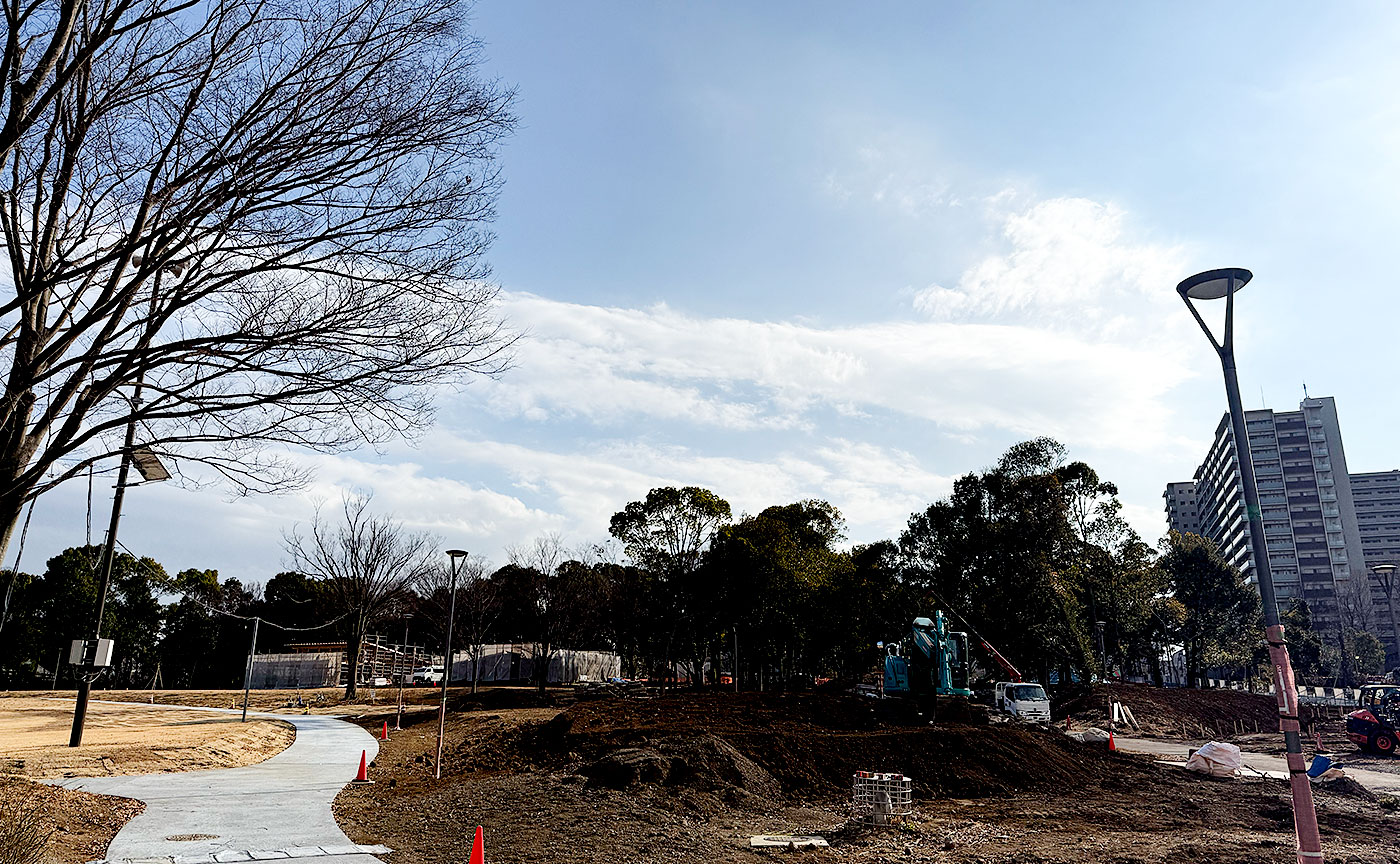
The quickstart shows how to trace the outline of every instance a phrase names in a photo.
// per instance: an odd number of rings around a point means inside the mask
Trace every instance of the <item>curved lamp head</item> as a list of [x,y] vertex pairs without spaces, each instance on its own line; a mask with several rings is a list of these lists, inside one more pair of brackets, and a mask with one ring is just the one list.
[[1234,288],[1236,292],[1243,288],[1252,278],[1252,272],[1243,268],[1223,268],[1199,273],[1184,280],[1177,286],[1177,291],[1185,297],[1196,299],[1217,299],[1226,296],[1230,289],[1230,278],[1234,278]]
[[459,560],[468,556],[467,551],[456,549],[449,549],[446,553],[454,563],[458,562]]
[[1374,565],[1371,569],[1375,572],[1381,574],[1393,574],[1397,569],[1397,565],[1388,563]]

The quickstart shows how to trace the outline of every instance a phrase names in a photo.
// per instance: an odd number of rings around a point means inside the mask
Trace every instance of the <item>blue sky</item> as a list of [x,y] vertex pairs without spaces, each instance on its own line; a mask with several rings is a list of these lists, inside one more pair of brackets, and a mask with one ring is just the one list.
[[[302,494],[228,501],[217,488],[140,487],[128,494],[122,543],[175,569],[196,566],[259,582],[284,566],[280,534],[347,487],[374,491],[379,509],[501,564],[509,546],[555,531],[570,545],[605,540],[609,515],[656,484],[707,485],[743,512],[811,496],[831,500],[848,518],[853,543],[895,536],[911,512],[948,493],[953,476],[989,465],[1011,442],[1051,434],[1120,487],[1131,522],[1152,541],[1163,533],[1162,485],[1191,476],[1225,404],[1216,360],[1172,290],[1179,279],[1205,268],[1245,266],[1256,278],[1239,300],[1241,378],[1246,407],[1296,408],[1303,391],[1337,397],[1351,470],[1400,468],[1395,449],[1393,239],[1400,227],[1400,64],[1395,55],[1400,9],[1392,4],[838,3],[582,4],[484,0],[470,23],[485,44],[486,72],[518,87],[520,127],[501,152],[505,184],[491,257],[508,321],[525,334],[514,371],[442,396],[438,426],[412,446],[303,459],[317,467],[317,482]],[[73,486],[44,499],[36,510],[23,569],[83,539],[83,489]],[[105,526],[108,490],[99,489],[93,522]]]

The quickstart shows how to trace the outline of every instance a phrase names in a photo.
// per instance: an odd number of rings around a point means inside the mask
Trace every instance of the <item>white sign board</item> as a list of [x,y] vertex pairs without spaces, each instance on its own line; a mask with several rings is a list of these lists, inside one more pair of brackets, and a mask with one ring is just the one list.
[[104,668],[111,665],[113,645],[113,639],[98,639],[96,640],[73,640],[70,649],[69,664],[97,668]]

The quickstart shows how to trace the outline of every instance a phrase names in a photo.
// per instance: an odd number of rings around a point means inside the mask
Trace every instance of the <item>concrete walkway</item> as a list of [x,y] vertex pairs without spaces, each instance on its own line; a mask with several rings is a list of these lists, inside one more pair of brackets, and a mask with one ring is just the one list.
[[[390,851],[384,847],[353,846],[332,817],[331,801],[356,774],[362,752],[372,761],[378,752],[376,739],[360,727],[329,716],[252,713],[260,717],[281,719],[297,727],[293,745],[262,763],[241,768],[148,775],[83,778],[49,781],[66,788],[137,799],[146,803],[145,812],[127,824],[112,841],[105,860],[114,864],[210,864],[233,861],[272,860],[313,864],[383,864],[370,853]],[[184,709],[230,713],[226,709]]]
[[[1150,755],[1174,764],[1183,764],[1195,747],[1185,742],[1140,738],[1115,737],[1115,743],[1120,750]],[[1343,753],[1334,757],[1342,763],[1345,774],[1372,791],[1395,795],[1400,793],[1400,773],[1394,773],[1356,768],[1347,765],[1347,755]],[[1247,768],[1277,779],[1287,779],[1287,765],[1283,756],[1246,751],[1241,751],[1241,762]]]

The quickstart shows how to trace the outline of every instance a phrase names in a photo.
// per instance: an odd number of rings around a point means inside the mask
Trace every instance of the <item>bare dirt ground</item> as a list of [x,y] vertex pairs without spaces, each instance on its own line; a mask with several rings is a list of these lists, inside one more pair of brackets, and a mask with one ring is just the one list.
[[[1053,715],[1058,723],[1068,718],[1075,729],[1090,726],[1106,727],[1109,696],[1127,705],[1140,723],[1142,736],[1183,742],[1196,747],[1210,740],[1228,741],[1247,751],[1282,754],[1285,746],[1279,731],[1275,697],[1227,690],[1166,689],[1134,684],[1110,684],[1055,699]],[[1303,705],[1304,753],[1325,752],[1346,766],[1400,774],[1400,759],[1362,752],[1346,737],[1344,716],[1352,709],[1332,706],[1316,711]],[[1316,745],[1320,734],[1321,748]]]
[[[561,710],[535,706],[533,697],[501,693],[453,703],[441,782],[432,778],[436,724],[430,714],[416,715],[384,746],[370,773],[376,785],[346,788],[336,800],[337,819],[356,842],[381,842],[397,850],[388,860],[402,864],[454,864],[467,858],[475,824],[484,825],[488,859],[497,862],[755,862],[770,858],[851,862],[1106,862],[1142,864],[1184,860],[1232,864],[1295,861],[1287,787],[1280,781],[1212,780],[1071,741],[1059,733],[1006,725],[889,726],[859,698],[835,695],[688,694],[585,702]],[[1400,862],[1400,822],[1395,802],[1316,791],[1329,860],[1355,862]],[[900,830],[869,833],[849,825],[850,774],[856,769],[900,771],[915,779],[916,816]],[[750,850],[747,840],[757,833],[820,833],[832,843],[830,849],[798,853]]]
[[85,776],[127,775],[238,767],[263,761],[288,747],[295,736],[291,726],[281,721],[251,719],[241,724],[238,716],[203,712],[90,703],[81,748],[68,748],[73,712],[72,701],[33,697],[0,699],[0,775],[40,779]]
[[[126,822],[140,814],[146,805],[133,800],[60,789],[11,778],[0,778],[0,839],[13,845],[46,837],[48,858],[40,859],[53,864],[79,864],[101,858],[114,836]],[[8,832],[22,836],[5,836]]]

